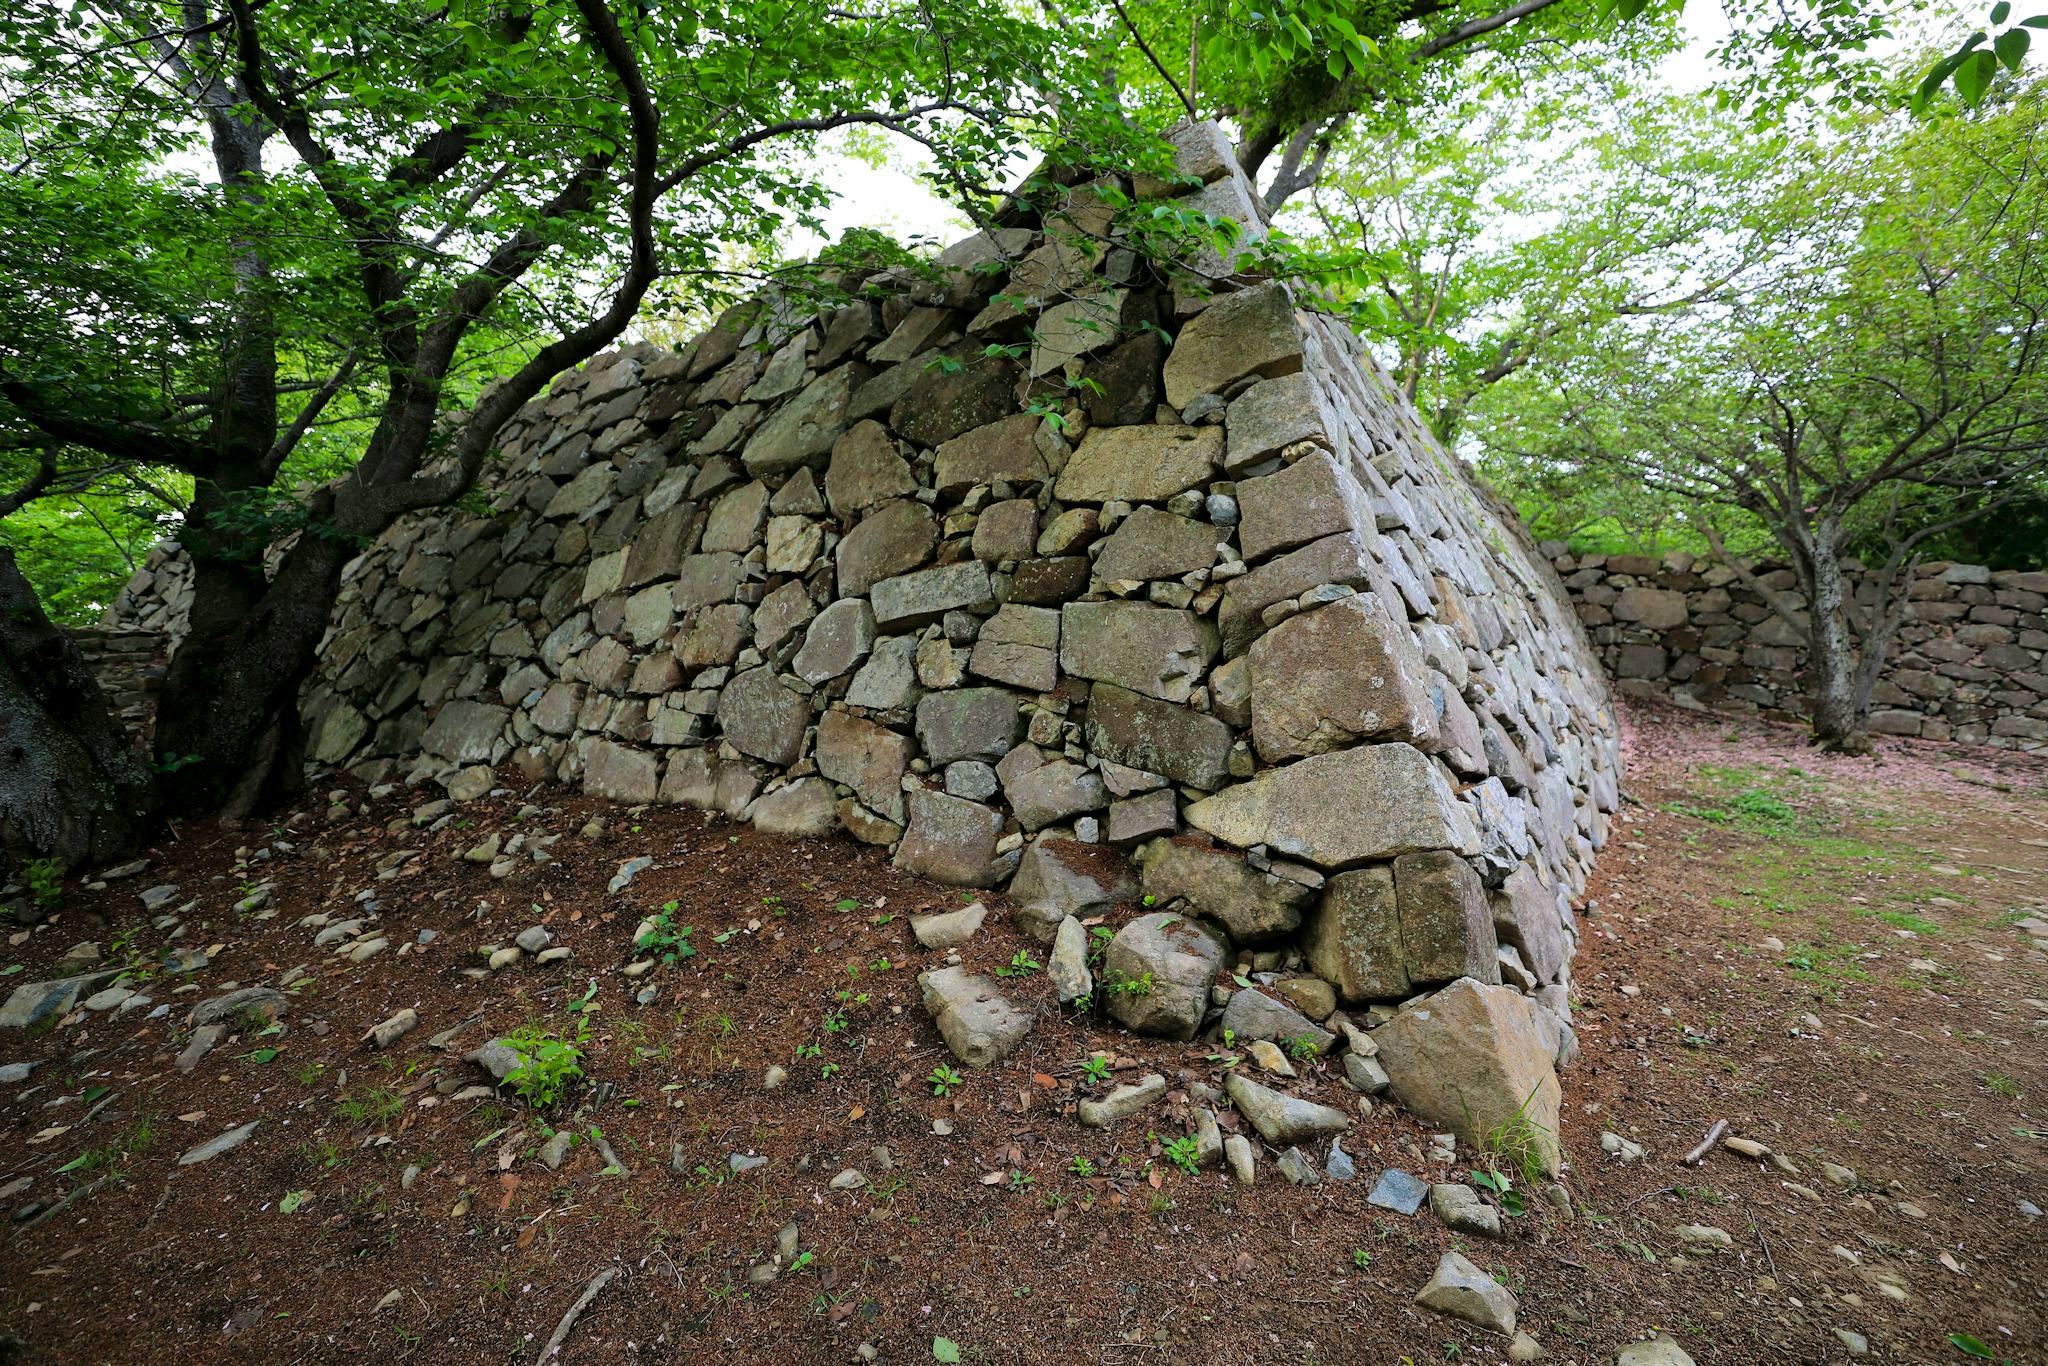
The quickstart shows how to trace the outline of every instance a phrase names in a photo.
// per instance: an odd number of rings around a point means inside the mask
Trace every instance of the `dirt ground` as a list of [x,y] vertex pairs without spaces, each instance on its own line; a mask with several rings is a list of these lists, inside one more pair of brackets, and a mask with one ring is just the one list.
[[[2015,922],[2048,912],[2048,763],[1940,744],[1889,742],[1875,760],[1824,759],[1760,723],[1639,709],[1629,713],[1629,808],[1604,854],[1573,975],[1580,1061],[1564,1075],[1567,1212],[1536,1190],[1499,1240],[1473,1239],[1366,1202],[1381,1168],[1462,1181],[1475,1159],[1433,1160],[1427,1130],[1384,1102],[1352,1126],[1358,1180],[1296,1189],[1262,1152],[1255,1186],[1175,1168],[1162,1145],[1189,1132],[1189,1083],[1221,1080],[1217,1044],[1164,1044],[1062,1013],[1001,901],[963,957],[1038,1011],[1033,1034],[1003,1063],[947,1081],[949,1058],[917,999],[915,973],[942,960],[910,937],[909,914],[961,905],[960,893],[897,875],[879,852],[836,841],[786,842],[676,808],[625,812],[548,792],[468,803],[437,830],[414,827],[414,793],[307,810],[276,826],[185,825],[142,874],[92,890],[67,886],[52,920],[3,940],[0,991],[54,976],[71,946],[90,940],[151,1003],[0,1032],[0,1064],[38,1062],[0,1101],[0,1315],[26,1363],[532,1361],[594,1276],[617,1270],[571,1327],[559,1359],[576,1363],[901,1361],[1033,1362],[1410,1363],[1504,1361],[1507,1342],[1413,1305],[1441,1252],[1455,1245],[1510,1287],[1547,1360],[1590,1366],[1658,1331],[1702,1363],[1849,1361],[1844,1329],[1878,1362],[2048,1361],[2048,1271],[2037,1206],[2048,1205],[2048,958]],[[463,1051],[521,1027],[585,1041],[584,1081],[548,1111],[493,1093]],[[188,1076],[176,1068],[190,1005],[236,985],[271,984],[304,964],[277,1017],[245,1015]],[[1104,1132],[1073,1118],[1095,1050],[1116,1055],[1119,1079],[1165,1071],[1167,1101]],[[358,917],[367,890],[388,947],[361,963],[334,955],[305,916]],[[639,918],[669,903],[694,952],[625,977]],[[552,858],[497,880],[463,851],[517,833],[559,836]],[[538,923],[571,958],[483,973],[480,953]],[[1696,1167],[1681,1160],[1718,1119],[1777,1159],[1717,1147]],[[1358,1110],[1334,1062],[1316,1062],[1296,1093]],[[182,1153],[256,1118],[247,1143],[181,1167]],[[384,1050],[364,1031],[409,1006],[422,1024]],[[167,881],[181,888],[160,930],[137,893]],[[173,948],[207,949],[208,965],[185,975],[158,966]],[[558,1127],[576,1139],[558,1171],[538,1156]],[[654,860],[618,895],[606,886],[624,860]],[[1728,1246],[1696,1246],[1676,1229],[1722,1229]],[[1603,1131],[1643,1147],[1634,1161],[1603,1150]]]

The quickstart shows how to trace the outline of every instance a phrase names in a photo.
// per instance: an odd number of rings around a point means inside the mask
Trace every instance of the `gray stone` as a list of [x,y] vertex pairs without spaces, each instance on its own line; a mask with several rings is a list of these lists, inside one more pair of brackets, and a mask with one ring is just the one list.
[[1325,537],[1274,559],[1227,583],[1216,615],[1226,657],[1241,655],[1264,630],[1262,615],[1267,607],[1299,596],[1324,584],[1336,584],[1362,590],[1373,588],[1376,566],[1364,539],[1350,533]]
[[895,856],[895,865],[906,872],[951,885],[985,887],[996,882],[1001,874],[995,864],[995,847],[1002,834],[1003,816],[989,807],[921,787],[907,794],[908,825]]
[[1155,425],[1093,428],[1086,434],[1055,482],[1055,496],[1063,502],[1099,504],[1115,500],[1158,502],[1217,478],[1225,437],[1219,429]]
[[224,1024],[212,1024],[195,1029],[185,1047],[178,1056],[175,1064],[181,1073],[190,1074],[228,1032]]
[[262,1121],[258,1119],[250,1121],[188,1151],[179,1158],[178,1165],[182,1167],[196,1165],[209,1161],[240,1146],[250,1138]]
[[1293,1008],[1255,988],[1243,988],[1234,992],[1224,1010],[1220,1026],[1239,1040],[1259,1039],[1282,1043],[1304,1037],[1314,1040],[1318,1054],[1328,1054],[1337,1037]]
[[660,760],[656,755],[604,740],[592,740],[584,748],[583,789],[590,794],[630,804],[643,804],[655,800],[658,792]]
[[1501,1223],[1499,1210],[1483,1202],[1473,1187],[1452,1183],[1436,1183],[1429,1186],[1429,1201],[1432,1212],[1445,1226],[1457,1232],[1489,1237],[1500,1237]]
[[1372,1033],[1378,1060],[1389,1075],[1396,1100],[1417,1117],[1452,1130],[1463,1141],[1480,1148],[1494,1131],[1511,1121],[1526,1133],[1531,1152],[1547,1172],[1556,1172],[1559,1158],[1560,1091],[1553,1064],[1554,1049],[1546,1045],[1534,1015],[1541,1009],[1508,987],[1462,979],[1406,1006]]
[[1293,1096],[1258,1083],[1239,1071],[1232,1071],[1225,1077],[1225,1089],[1238,1110],[1269,1144],[1278,1147],[1307,1143],[1346,1132],[1351,1121],[1342,1111]]
[[1032,832],[1083,813],[1100,810],[1108,805],[1108,794],[1099,774],[1082,766],[1063,759],[1030,770],[1005,785],[1005,794],[1018,821],[1026,832]]
[[1094,978],[1088,962],[1088,931],[1075,916],[1067,915],[1060,920],[1046,965],[1047,976],[1061,1002],[1068,1002],[1090,996],[1094,987]]
[[1328,453],[1317,452],[1274,474],[1237,482],[1236,493],[1240,512],[1239,543],[1246,563],[1255,563],[1278,551],[1290,550],[1330,535],[1350,533],[1369,543],[1375,522],[1370,501],[1362,485]]
[[869,593],[877,583],[912,570],[927,561],[937,541],[938,526],[931,512],[920,503],[909,499],[894,499],[876,506],[841,540],[834,553],[839,594],[855,598]]
[[820,719],[817,738],[816,759],[819,772],[830,781],[846,785],[867,808],[894,821],[903,818],[902,779],[916,750],[910,739],[870,720],[842,711],[829,711]]
[[716,716],[727,741],[741,752],[782,768],[791,765],[799,757],[810,716],[809,700],[787,689],[769,668],[759,667],[741,673],[726,685],[719,698]]
[[271,987],[256,986],[235,990],[199,1003],[190,1011],[189,1022],[195,1028],[217,1023],[239,1023],[252,1016],[272,1022],[281,1014],[288,1001],[284,994]]
[[938,765],[964,758],[999,759],[1015,746],[1023,729],[1015,695],[999,688],[967,688],[928,694],[918,703],[916,715],[917,736],[927,759]]
[[941,444],[935,453],[934,486],[941,498],[953,498],[973,487],[1003,482],[1022,487],[1042,482],[1051,475],[1045,459],[1037,447],[1038,417],[1020,413],[971,430]]
[[1030,1031],[1033,1018],[1003,997],[992,980],[955,966],[921,974],[918,979],[923,1005],[932,1017],[948,1047],[959,1060],[972,1067],[987,1067],[1008,1054]]
[[1229,725],[1215,717],[1104,681],[1091,690],[1084,731],[1088,749],[1096,757],[1154,774],[1186,786],[1212,791],[1229,782],[1228,760],[1235,737]]
[[935,448],[952,437],[1011,415],[1017,407],[1016,388],[1020,367],[1002,357],[983,355],[979,344],[966,343],[950,348],[949,355],[962,363],[953,371],[919,359],[904,363],[916,373],[906,392],[890,407],[889,424],[899,435],[921,447]]
[[1416,1304],[1504,1336],[1510,1336],[1516,1331],[1517,1303],[1513,1294],[1462,1255],[1454,1251],[1444,1253],[1429,1281],[1416,1296]]
[[765,833],[791,838],[822,837],[833,833],[838,827],[835,798],[830,784],[819,778],[805,777],[763,795],[747,805],[744,818]]
[[1434,986],[1465,976],[1489,983],[1498,982],[1497,944],[1485,890],[1471,864],[1451,852],[1438,850],[1400,856],[1393,863],[1395,891],[1406,975],[1413,986]]
[[878,628],[892,632],[914,629],[939,620],[951,611],[961,610],[979,614],[996,608],[993,585],[986,565],[972,559],[885,579],[872,585],[871,598]]
[[853,389],[866,375],[866,367],[848,363],[822,376],[784,404],[758,428],[745,447],[741,458],[748,474],[758,477],[782,474],[827,455],[842,432],[847,429]]
[[988,912],[982,902],[977,901],[956,911],[912,917],[912,930],[920,945],[929,949],[950,949],[965,944],[979,931]]
[[1154,1104],[1165,1095],[1167,1088],[1165,1076],[1150,1072],[1136,1083],[1119,1086],[1100,1099],[1084,1098],[1077,1105],[1078,1120],[1084,1127],[1105,1128]]
[[1695,1366],[1694,1359],[1668,1336],[1661,1334],[1655,1338],[1628,1344],[1617,1351],[1613,1359],[1613,1366]]
[[1030,499],[1011,499],[996,503],[983,510],[977,518],[971,544],[975,558],[988,563],[1022,560],[1033,556],[1038,534],[1038,509]]
[[840,599],[827,606],[810,624],[802,647],[789,665],[797,676],[814,685],[839,677],[851,671],[867,658],[875,640],[876,624],[869,603],[858,599]]
[[1179,410],[1198,395],[1218,392],[1244,376],[1277,377],[1302,370],[1304,338],[1286,287],[1276,282],[1222,296],[1182,328],[1163,370],[1167,404]]
[[1180,1039],[1193,1039],[1207,1011],[1210,983],[1224,963],[1227,949],[1217,934],[1187,917],[1159,911],[1139,916],[1117,932],[1103,958],[1103,978],[1110,1014],[1128,1029]]
[[1688,620],[1688,611],[1684,593],[1667,589],[1635,586],[1623,589],[1609,609],[1616,620],[1636,624],[1650,630],[1669,630],[1684,626]]
[[1080,677],[1109,683],[1169,702],[1186,702],[1217,650],[1217,635],[1207,622],[1190,611],[1123,602],[1070,603],[1063,609],[1060,657],[1063,670]]
[[882,639],[876,643],[868,660],[855,675],[844,698],[849,705],[880,711],[898,711],[914,705],[921,691],[915,665],[917,637],[905,635]]
[[1171,837],[1179,831],[1178,798],[1171,788],[1162,788],[1149,793],[1111,802],[1104,834],[1108,843],[1121,848],[1138,845],[1157,837]]
[[25,1028],[69,1010],[87,990],[115,976],[118,969],[108,969],[100,972],[67,978],[25,984],[14,989],[4,1007],[0,1007],[0,1028]]
[[907,461],[900,455],[886,428],[870,419],[854,424],[835,442],[825,477],[825,495],[834,514],[845,520],[885,500],[914,494],[918,485]]
[[464,699],[453,699],[443,704],[420,739],[421,748],[427,753],[458,763],[487,763],[493,759],[497,743],[510,717],[506,708]]
[[1492,893],[1490,899],[1493,926],[1498,942],[1515,947],[1540,983],[1556,982],[1571,957],[1571,945],[1558,909],[1557,891],[1543,884],[1532,865],[1524,863],[1506,878],[1501,888]]
[[1226,538],[1216,526],[1152,508],[1139,508],[1126,517],[1105,541],[1094,563],[1094,574],[1107,582],[1178,579],[1193,571],[1210,569],[1216,562],[1218,543]]
[[994,768],[987,763],[971,760],[959,760],[946,765],[944,771],[945,790],[952,795],[978,801],[985,801],[995,796],[1000,790],[1000,783]]
[[[1306,441],[1330,448],[1343,429],[1325,402],[1321,387],[1305,372],[1257,382],[1229,404],[1226,421],[1228,438],[1225,461],[1228,473],[1242,471]],[[1369,509],[1359,526],[1369,530],[1374,523]],[[1247,548],[1247,559],[1256,553]]]
[[1041,836],[1026,847],[1008,893],[1019,908],[1018,917],[1025,930],[1042,943],[1051,942],[1058,926],[1067,918],[1095,915],[1136,897],[1138,890],[1124,859],[1113,850],[1069,839]]
[[732,552],[744,555],[761,542],[770,493],[766,485],[757,479],[721,496],[711,509],[699,547],[702,552]]
[[1231,1134],[1224,1141],[1224,1156],[1233,1178],[1241,1184],[1248,1187],[1255,1184],[1256,1174],[1255,1151],[1249,1139],[1241,1134]]
[[1330,878],[1303,937],[1303,953],[1315,971],[1333,984],[1345,1003],[1362,1004],[1378,999],[1399,999],[1409,994],[1410,985],[1391,869],[1377,865]]
[[1249,655],[1253,733],[1261,757],[1270,763],[1345,747],[1363,740],[1392,740],[1430,748],[1437,734],[1436,709],[1427,686],[1427,673],[1405,624],[1391,622],[1367,595],[1353,595],[1281,622],[1252,645]]
[[1158,838],[1140,850],[1134,858],[1145,891],[1160,905],[1183,899],[1194,911],[1224,924],[1236,942],[1267,943],[1293,934],[1315,894],[1299,884],[1248,866],[1239,855],[1186,842]]
[[1307,758],[1270,771],[1190,805],[1184,813],[1189,823],[1240,849],[1260,844],[1323,868],[1335,869],[1437,847],[1469,851],[1477,842],[1469,818],[1459,809],[1442,774],[1423,754],[1406,744],[1368,745]]
[[967,664],[968,672],[1029,691],[1046,693],[1057,687],[1059,675],[1058,650],[1062,615],[1053,609],[1012,604],[1005,604],[980,630]]

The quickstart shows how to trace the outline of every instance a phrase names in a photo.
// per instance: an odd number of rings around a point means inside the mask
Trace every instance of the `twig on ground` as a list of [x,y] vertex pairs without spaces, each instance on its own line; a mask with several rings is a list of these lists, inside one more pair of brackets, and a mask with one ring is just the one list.
[[1683,1160],[1687,1165],[1699,1165],[1719,1141],[1728,1128],[1728,1123],[1724,1118],[1715,1121],[1699,1144],[1686,1154]]
[[571,1305],[536,1359],[536,1366],[549,1361],[560,1349],[578,1318],[590,1304],[618,1274],[618,1267],[608,1267],[593,1277],[577,1300]]

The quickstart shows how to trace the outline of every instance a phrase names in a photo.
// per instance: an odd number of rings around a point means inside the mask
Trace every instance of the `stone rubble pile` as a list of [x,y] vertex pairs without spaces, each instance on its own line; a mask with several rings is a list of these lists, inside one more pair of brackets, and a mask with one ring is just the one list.
[[[1542,549],[1560,575],[1611,676],[1626,693],[1667,697],[1680,705],[1761,713],[1774,719],[1797,720],[1811,710],[1801,682],[1807,663],[1806,617],[1791,568],[1766,562],[1749,566],[1760,588],[1792,604],[1797,627],[1773,610],[1764,597],[1727,566],[1687,555],[1571,555],[1563,543],[1545,542]],[[1872,697],[1872,732],[2036,751],[2048,749],[2048,572],[1992,571],[1977,565],[1927,561],[1905,586],[1906,616]],[[1856,568],[1851,573],[1852,600],[1867,611],[1876,599],[1874,576]]]
[[[1241,948],[1277,964],[1296,945],[1325,982],[1316,1009],[1387,1007],[1459,982],[1483,990],[1438,1009],[1508,1023],[1550,1058],[1570,1056],[1567,998],[1577,899],[1617,801],[1617,733],[1599,666],[1547,567],[1418,422],[1349,333],[1277,282],[1239,276],[1210,251],[1214,293],[1160,274],[1128,245],[1102,184],[1074,186],[943,252],[934,275],[878,275],[872,297],[817,317],[780,298],[738,308],[678,352],[632,345],[565,376],[510,423],[484,489],[490,508],[408,518],[353,563],[304,708],[312,760],[369,781],[437,782],[457,801],[483,795],[501,766],[628,803],[681,802],[789,834],[850,833],[927,879],[1008,892],[1044,943],[1065,942],[1068,990],[1092,985],[1075,918],[1142,895],[1159,910],[1120,931],[1102,962],[1115,1014],[1131,1027],[1190,1038],[1214,1010],[1210,982]],[[1255,239],[1262,217],[1218,130],[1198,124],[1175,134],[1185,183],[1117,182],[1118,191],[1240,221]],[[156,619],[177,558],[155,555],[120,614]],[[1008,1029],[961,1006],[953,1027],[980,1040]]]

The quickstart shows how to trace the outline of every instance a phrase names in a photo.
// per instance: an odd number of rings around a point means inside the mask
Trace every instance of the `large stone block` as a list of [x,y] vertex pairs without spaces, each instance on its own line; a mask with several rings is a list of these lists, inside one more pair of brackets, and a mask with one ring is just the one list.
[[1276,282],[1222,296],[1182,328],[1163,370],[1168,404],[1178,411],[1195,397],[1218,392],[1247,375],[1272,377],[1295,373],[1302,369],[1305,340],[1286,287]]
[[1250,867],[1238,854],[1162,837],[1147,844],[1133,857],[1145,891],[1160,905],[1184,899],[1193,911],[1221,923],[1236,941],[1255,944],[1273,942],[1293,934],[1315,894],[1305,886]]
[[1112,1016],[1127,1029],[1184,1040],[1194,1038],[1207,1011],[1210,984],[1225,962],[1227,947],[1218,932],[1189,917],[1154,911],[1134,919],[1117,932],[1104,956],[1101,988],[1110,992],[1107,1005]]
[[1058,685],[1058,652],[1061,618],[1056,610],[1012,604],[1005,604],[981,629],[966,666],[971,673],[1029,691],[1048,692]]
[[938,525],[931,511],[913,499],[894,499],[874,508],[841,540],[834,553],[839,593],[844,596],[861,596],[869,593],[876,583],[916,568],[929,558],[938,540]]
[[1499,942],[1514,946],[1541,983],[1557,982],[1571,955],[1571,944],[1559,909],[1557,889],[1544,885],[1532,864],[1525,863],[1516,868],[1491,896],[1492,923]]
[[631,804],[645,804],[655,800],[659,784],[660,762],[656,755],[603,740],[589,742],[584,749],[583,785],[585,793]]
[[917,374],[904,395],[891,407],[889,422],[898,434],[922,447],[935,448],[952,437],[1015,413],[1019,366],[1000,357],[982,355],[980,346],[971,343],[954,346],[945,353],[948,359],[959,361],[957,368],[906,362]]
[[945,764],[964,759],[996,760],[1002,758],[1021,739],[1022,723],[1015,694],[1001,688],[961,688],[926,694],[916,705],[916,731],[925,756],[932,764]]
[[809,700],[785,687],[770,668],[759,667],[741,673],[724,686],[715,713],[727,741],[741,752],[782,768],[793,764],[800,755],[810,715]]
[[1170,702],[1186,702],[1217,651],[1217,636],[1206,620],[1189,611],[1127,602],[1070,603],[1062,611],[1061,662],[1064,671],[1082,678],[1109,683]]
[[1303,442],[1342,451],[1341,426],[1325,401],[1321,388],[1308,373],[1298,373],[1256,383],[1231,402],[1226,415],[1227,442],[1224,465],[1228,474],[1241,471]]
[[740,556],[732,553],[700,553],[685,557],[679,566],[678,575],[672,590],[674,605],[680,610],[732,602],[744,577],[744,567]]
[[1323,868],[1338,869],[1427,849],[1446,848],[1472,853],[1478,841],[1469,816],[1459,807],[1440,771],[1413,747],[1397,743],[1364,746],[1303,759],[1282,768],[1272,769],[1191,805],[1185,813],[1189,823],[1240,849],[1262,844]]
[[941,444],[936,452],[934,474],[936,491],[943,497],[954,497],[977,485],[992,484],[1000,480],[1019,486],[1040,483],[1051,474],[1036,441],[1040,418],[1020,413],[968,431]]
[[749,474],[758,477],[782,474],[825,457],[849,424],[849,410],[854,389],[866,376],[866,367],[852,362],[821,376],[775,411],[756,431],[743,450],[741,460]]
[[1227,531],[1210,523],[1177,516],[1155,508],[1139,508],[1123,520],[1103,544],[1094,564],[1094,574],[1107,582],[1179,579],[1192,571],[1208,569],[1216,563],[1218,544],[1227,539]]
[[428,754],[458,763],[485,763],[490,761],[499,738],[510,716],[509,709],[465,699],[454,699],[443,704],[421,737],[420,746]]
[[1067,917],[1084,917],[1100,913],[1138,896],[1138,887],[1124,858],[1111,848],[1047,835],[1038,837],[1024,850],[1020,864],[1007,892],[1019,908],[1018,917],[1024,929],[1041,943],[1051,943],[1059,923]]
[[1236,495],[1240,509],[1239,542],[1244,561],[1255,564],[1274,552],[1292,549],[1327,536],[1351,533],[1369,545],[1374,533],[1375,519],[1368,495],[1356,478],[1330,455],[1319,451],[1276,473],[1237,482]]
[[875,639],[876,625],[869,603],[861,600],[843,598],[832,603],[811,622],[803,645],[791,662],[791,671],[808,683],[815,685],[843,676],[858,666],[868,655]]
[[1229,781],[1228,760],[1234,737],[1231,727],[1216,717],[1107,683],[1099,683],[1091,691],[1084,729],[1088,750],[1099,758],[1159,775],[1181,784],[1212,792]]
[[1340,874],[1328,880],[1303,937],[1303,952],[1314,972],[1334,985],[1341,999],[1351,1005],[1405,997],[1410,990],[1392,871],[1383,865]]
[[819,721],[816,760],[819,772],[829,780],[847,786],[865,806],[899,823],[903,818],[902,780],[917,749],[909,738],[870,720],[837,710],[826,713]]
[[850,518],[885,500],[914,494],[918,485],[907,461],[903,459],[886,428],[870,419],[856,423],[835,441],[825,476],[825,495],[834,514],[842,519]]
[[732,552],[744,555],[761,542],[771,490],[757,479],[723,494],[714,504],[706,523],[700,549],[704,552]]
[[1004,822],[1002,814],[986,806],[930,789],[916,788],[907,794],[909,824],[893,858],[896,866],[906,872],[950,885],[984,887],[995,884],[1000,874],[995,862],[995,847],[1000,838]]
[[1269,762],[1325,752],[1364,740],[1387,739],[1430,747],[1437,737],[1437,711],[1428,686],[1428,674],[1405,624],[1391,622],[1368,595],[1355,595],[1285,620],[1254,642],[1249,654],[1253,736],[1261,757]]
[[1004,792],[1019,823],[1026,832],[1033,832],[1083,813],[1100,810],[1108,806],[1109,796],[1101,777],[1097,773],[1071,761],[1062,759],[1023,771],[1004,785]]
[[1412,986],[1432,986],[1468,976],[1484,983],[1499,982],[1497,943],[1485,888],[1473,865],[1451,852],[1438,850],[1400,856],[1392,864],[1405,968]]
[[1637,624],[1649,629],[1662,630],[1672,629],[1685,625],[1688,619],[1688,611],[1684,594],[1679,591],[1634,585],[1623,590],[1609,609],[1617,620]]
[[1560,1090],[1549,1045],[1536,1015],[1542,1008],[1508,987],[1461,979],[1402,1010],[1371,1034],[1396,1099],[1416,1117],[1454,1131],[1463,1142],[1479,1149],[1499,1127],[1514,1122],[1530,1135],[1535,1155],[1547,1171],[1555,1173],[1559,1160]]
[[1263,630],[1261,615],[1269,605],[1294,598],[1325,583],[1338,584],[1363,591],[1373,587],[1377,570],[1366,538],[1356,532],[1328,536],[1274,559],[1227,583],[1217,617],[1225,656],[1241,655]]
[[892,632],[911,630],[939,620],[951,611],[963,611],[979,614],[991,611],[996,606],[993,583],[986,565],[972,559],[881,580],[870,591],[877,628]]
[[1224,438],[1219,428],[1152,425],[1093,428],[1084,437],[1055,482],[1055,496],[1068,503],[1102,503],[1112,501],[1163,501],[1180,492],[1207,484],[1218,473]]
[[1032,1015],[1008,1002],[991,979],[969,973],[965,967],[953,966],[921,974],[918,979],[922,1002],[954,1056],[971,1067],[986,1067],[1001,1059],[1027,1035],[1032,1025]]

